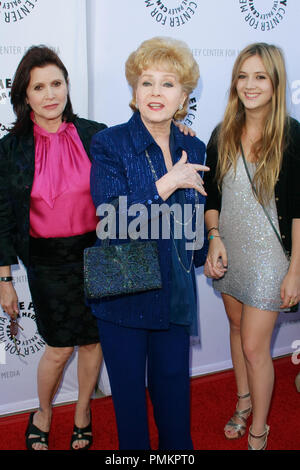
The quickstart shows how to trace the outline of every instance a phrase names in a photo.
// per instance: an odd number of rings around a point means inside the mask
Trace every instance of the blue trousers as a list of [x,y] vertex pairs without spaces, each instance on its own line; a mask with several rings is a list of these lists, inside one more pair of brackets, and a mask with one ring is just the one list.
[[146,373],[149,392],[153,407],[155,421],[158,429],[160,450],[192,450],[193,446],[190,433],[190,389],[189,366],[189,335],[184,326],[171,325],[170,330],[147,330],[122,327],[106,321],[98,320],[99,334],[110,383],[116,417],[120,450],[150,449],[145,381]]

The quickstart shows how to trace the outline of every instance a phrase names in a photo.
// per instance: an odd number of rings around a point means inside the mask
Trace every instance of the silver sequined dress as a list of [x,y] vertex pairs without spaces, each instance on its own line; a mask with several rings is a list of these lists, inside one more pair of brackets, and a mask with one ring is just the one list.
[[[232,168],[224,178],[222,189],[222,206],[219,223],[220,233],[227,251],[228,259],[228,270],[222,279],[213,281],[214,288],[223,293],[229,294],[245,304],[264,310],[278,311],[281,303],[280,288],[282,281],[288,270],[288,261],[278,240],[262,208],[254,196],[251,187],[242,158],[238,158],[236,176]],[[276,204],[274,197],[266,208],[275,226],[279,232]],[[253,177],[256,164],[247,162],[250,174]]]

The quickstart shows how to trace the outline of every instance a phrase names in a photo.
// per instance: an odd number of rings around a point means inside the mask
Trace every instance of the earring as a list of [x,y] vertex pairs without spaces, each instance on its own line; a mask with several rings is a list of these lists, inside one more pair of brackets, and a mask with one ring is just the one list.
[[183,105],[181,103],[178,108],[179,112],[180,111],[183,109]]
[[139,109],[138,103],[135,104],[136,109]]

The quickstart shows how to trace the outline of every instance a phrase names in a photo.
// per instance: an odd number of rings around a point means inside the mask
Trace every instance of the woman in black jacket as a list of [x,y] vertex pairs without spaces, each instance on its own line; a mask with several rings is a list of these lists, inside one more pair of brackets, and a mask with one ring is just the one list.
[[56,53],[44,46],[34,46],[27,51],[17,68],[11,91],[11,100],[17,119],[12,129],[0,142],[0,302],[4,311],[14,319],[18,316],[18,298],[12,282],[11,265],[18,264],[18,257],[27,268],[28,280],[36,315],[38,331],[47,344],[38,369],[38,389],[40,405],[38,412],[31,414],[26,435],[27,449],[48,450],[48,436],[51,420],[51,404],[60,382],[65,365],[73,352],[74,346],[78,346],[78,379],[79,389],[71,449],[87,449],[92,443],[90,401],[98,376],[102,358],[96,321],[84,301],[83,282],[83,249],[94,244],[97,220],[91,197],[89,180],[90,164],[89,146],[92,136],[107,126],[91,121],[78,118],[73,112],[69,94],[68,72]]
[[214,132],[207,147],[207,164],[212,170],[204,176],[207,195],[205,218],[209,241],[209,249],[205,269],[207,275],[214,278],[213,285],[221,293],[230,324],[230,338],[232,358],[237,383],[238,401],[235,413],[225,427],[225,435],[229,440],[241,437],[246,433],[246,421],[253,410],[253,418],[248,439],[248,449],[266,449],[269,427],[266,423],[273,389],[274,375],[270,346],[273,331],[279,311],[296,305],[300,298],[300,126],[298,122],[288,117],[286,110],[286,78],[284,61],[281,51],[277,47],[263,43],[248,45],[239,55],[233,69],[229,98],[222,123]]

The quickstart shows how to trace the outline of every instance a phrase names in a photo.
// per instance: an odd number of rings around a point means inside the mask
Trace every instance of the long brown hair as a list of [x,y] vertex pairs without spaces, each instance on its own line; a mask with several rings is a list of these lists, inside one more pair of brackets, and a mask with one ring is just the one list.
[[[31,70],[37,67],[44,67],[50,64],[56,65],[61,70],[68,86],[68,72],[62,61],[54,51],[46,46],[41,45],[39,46],[33,46],[26,52],[18,66],[14,77],[11,92],[11,103],[17,118],[10,132],[19,136],[28,133],[32,127],[32,123],[30,117],[31,108],[26,101],[26,95],[31,75]],[[73,112],[71,101],[68,93],[66,106],[63,113],[63,117],[64,121],[73,122],[76,116]]]
[[245,121],[245,109],[238,96],[236,88],[241,68],[245,60],[254,55],[258,55],[262,61],[273,86],[273,95],[271,101],[270,111],[265,121],[261,139],[252,146],[252,151],[256,158],[257,164],[254,181],[258,195],[258,200],[262,203],[269,201],[272,196],[276,182],[278,178],[282,163],[282,159],[285,142],[286,128],[288,122],[286,107],[286,73],[284,60],[282,52],[278,47],[264,43],[255,43],[249,45],[241,51],[234,64],[228,102],[218,136],[218,151],[217,180],[220,188],[225,175],[232,166],[236,170],[237,160],[240,154],[240,143]]

